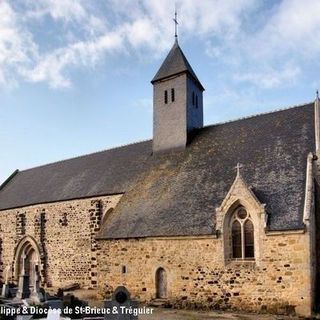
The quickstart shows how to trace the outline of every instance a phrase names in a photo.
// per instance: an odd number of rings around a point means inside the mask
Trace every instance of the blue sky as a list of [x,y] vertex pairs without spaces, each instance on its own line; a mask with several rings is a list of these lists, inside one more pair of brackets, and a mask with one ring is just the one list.
[[[150,82],[173,43],[174,27],[172,20],[175,7],[172,0],[62,0],[0,0],[0,183],[17,168],[23,169],[146,139],[152,138],[152,86]],[[320,36],[320,0],[292,0],[272,1],[250,0],[177,0],[179,27],[179,43],[206,90],[204,95],[205,123],[210,124],[299,104],[314,100],[316,89],[320,87]]]

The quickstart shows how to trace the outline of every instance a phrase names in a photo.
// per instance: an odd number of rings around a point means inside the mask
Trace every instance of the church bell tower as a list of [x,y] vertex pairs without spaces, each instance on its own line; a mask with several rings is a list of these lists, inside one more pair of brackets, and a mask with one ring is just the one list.
[[175,43],[158,71],[151,82],[153,85],[153,152],[155,153],[173,150],[174,149],[185,149],[190,134],[194,129],[203,127],[203,93],[204,89],[187,60],[180,47],[176,35]]

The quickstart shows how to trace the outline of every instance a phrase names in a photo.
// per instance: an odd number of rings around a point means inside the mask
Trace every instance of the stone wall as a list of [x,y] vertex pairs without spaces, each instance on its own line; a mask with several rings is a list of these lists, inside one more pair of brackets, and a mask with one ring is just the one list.
[[[291,233],[284,234],[278,233],[274,235],[263,235],[260,242],[262,254],[259,263],[251,262],[225,262],[223,251],[223,238],[201,238],[141,239],[101,241],[101,251],[99,257],[99,276],[98,281],[102,288],[103,295],[108,296],[119,285],[126,285],[136,299],[148,302],[156,297],[155,273],[160,266],[165,269],[167,274],[168,288],[167,295],[170,302],[177,307],[232,309],[284,313],[291,313],[295,312],[302,315],[309,315],[311,310],[310,274],[309,255],[309,238],[308,233]],[[123,273],[125,265],[126,273]]]
[[[160,82],[154,84],[153,105],[153,151],[155,152],[178,148],[185,148],[187,141],[187,74],[181,74],[183,75],[176,76],[164,81]],[[168,103],[165,105],[164,98],[164,93],[166,89],[168,93]],[[174,102],[171,101],[171,89],[175,89],[175,98]]]
[[[188,138],[188,133],[194,129],[203,127],[203,95],[202,91],[192,78],[186,74],[180,74],[156,83],[154,85],[153,91],[154,95],[153,106],[154,113],[153,118],[153,148],[154,152],[162,151],[170,149],[181,148],[185,148]],[[171,102],[171,89],[175,89],[175,101]],[[193,92],[198,102],[198,106],[192,103],[192,96]],[[164,103],[164,93],[166,90],[168,94],[168,103]]]
[[[192,131],[195,128],[202,128],[203,126],[203,92],[190,76],[188,76],[187,79],[187,92],[186,90],[187,98],[187,128],[188,132]],[[194,94],[194,98],[195,100],[193,105],[193,93]],[[198,107],[196,104],[196,100],[198,100]]]
[[[41,265],[41,280],[43,285],[58,287],[77,282],[86,287],[97,287],[97,253],[99,249],[96,242],[95,237],[96,232],[100,230],[100,225],[105,215],[109,214],[112,207],[113,209],[120,199],[120,195],[103,197],[30,206],[20,209],[14,209],[1,211],[0,220],[1,266],[2,271],[9,263],[11,266],[10,276],[12,280],[17,280],[17,268],[15,262],[15,252],[17,245],[27,237],[34,239],[40,251]],[[1,273],[3,279],[5,275]]]
[[119,285],[127,286],[135,298],[144,301],[149,301],[155,298],[156,292],[155,274],[159,267],[165,268],[167,276],[167,295],[170,303],[177,307],[230,309],[287,313],[295,312],[302,315],[310,315],[312,300],[312,274],[310,258],[310,233],[307,231],[266,234],[263,228],[263,216],[256,225],[255,236],[259,241],[255,241],[256,260],[243,262],[230,261],[225,254],[228,249],[223,232],[214,236],[197,237],[156,238],[117,240],[96,240],[95,236],[102,223],[107,223],[108,217],[122,196],[118,195],[32,206],[18,209],[0,211],[0,242],[1,268],[11,264],[11,278],[16,279],[14,258],[17,246],[27,237],[32,237],[39,248],[41,256],[41,280],[44,285],[57,287],[76,282],[80,283],[83,287],[99,287],[104,296],[109,295]]

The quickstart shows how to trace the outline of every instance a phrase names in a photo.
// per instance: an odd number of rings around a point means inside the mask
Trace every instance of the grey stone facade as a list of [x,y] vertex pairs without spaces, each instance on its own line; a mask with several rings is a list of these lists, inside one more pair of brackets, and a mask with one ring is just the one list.
[[[186,93],[187,89],[186,83],[187,81],[187,74],[183,74],[161,82],[154,84],[154,128],[153,151],[156,152],[178,148],[185,148],[187,141],[187,113],[186,115],[187,97]],[[168,103],[165,105],[164,96],[165,89],[169,94]],[[175,101],[171,102],[171,89],[175,89]]]
[[[184,149],[188,140],[188,134],[194,129],[203,127],[203,104],[202,91],[192,78],[185,73],[184,73],[154,84],[154,100],[153,104],[154,112],[154,118],[153,151],[156,152],[174,149]],[[171,89],[175,89],[175,101],[171,102]],[[168,91],[168,102],[165,103],[164,91]]]
[[188,76],[187,79],[187,128],[188,132],[190,132],[196,128],[200,128],[203,127],[203,92],[201,88],[196,84],[190,76]]
[[[161,67],[152,81],[154,87],[153,104],[154,114],[153,153],[176,149],[184,149],[188,142],[189,134],[196,128],[201,128],[203,125],[203,100],[202,93],[204,89],[195,74],[176,41]],[[172,96],[172,91],[174,91],[174,99]]]

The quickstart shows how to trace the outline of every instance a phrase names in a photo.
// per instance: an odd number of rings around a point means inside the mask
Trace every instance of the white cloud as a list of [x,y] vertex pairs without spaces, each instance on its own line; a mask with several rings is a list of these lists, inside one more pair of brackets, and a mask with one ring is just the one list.
[[[141,53],[147,56],[157,56],[171,46],[173,37],[172,15],[167,12],[173,12],[174,6],[172,0],[142,0],[138,2],[129,0],[108,0],[104,1],[66,0],[62,1],[52,0],[18,0],[14,2],[7,0],[0,0],[0,87],[20,81],[43,82],[54,88],[72,86],[72,70],[76,68],[92,67],[96,65],[108,55],[115,52],[125,54],[131,51]],[[207,45],[207,54],[220,62],[230,66],[234,71],[233,80],[252,83],[263,88],[270,88],[292,82],[301,74],[302,66],[306,61],[315,60],[320,52],[320,38],[316,36],[320,26],[320,2],[312,0],[283,0],[266,9],[259,0],[204,0],[200,1],[190,0],[176,0],[179,14],[179,32],[184,39],[199,36]],[[48,28],[52,28],[48,32],[48,40],[44,41],[44,35],[39,36],[37,30]],[[252,17],[260,19],[258,24]],[[261,19],[264,13],[268,18]]]
[[[54,0],[26,1],[18,0],[13,7],[8,0],[0,0],[2,5],[14,18],[10,20],[9,27],[0,25],[0,33],[4,34],[7,28],[14,35],[9,46],[4,39],[0,37],[0,46],[13,47],[18,47],[13,56],[9,50],[2,52],[2,63],[0,67],[0,80],[3,85],[8,81],[8,69],[15,69],[15,75],[27,81],[36,82],[45,82],[54,88],[70,86],[72,82],[69,69],[79,67],[92,67],[107,55],[117,50],[127,51],[132,49],[136,52],[140,50],[156,56],[167,50],[172,43],[173,29],[172,17],[167,12],[173,12],[172,1],[143,0],[139,2],[110,0],[105,2],[105,7],[97,8],[98,2],[90,2],[82,0],[70,0],[58,1]],[[234,34],[239,28],[241,21],[239,17],[255,0],[240,0],[235,3],[231,0],[221,1],[212,1],[206,0],[199,2],[188,0],[180,1],[176,3],[181,13],[182,33],[190,33],[209,34],[210,32],[222,30],[228,34]],[[48,50],[34,34],[35,27],[46,27],[48,17],[54,21],[55,32],[63,39],[63,46],[59,38],[57,46]]]
[[[316,2],[312,0],[301,1],[299,0],[282,0],[268,8],[256,7],[257,13],[254,15],[259,23],[251,23],[248,28],[242,27],[236,37],[236,39],[229,39],[225,37],[222,42],[208,40],[206,53],[214,59],[218,59],[226,65],[231,66],[234,74],[232,77],[235,80],[252,84],[263,89],[269,89],[281,86],[286,86],[295,84],[306,68],[311,65],[315,67],[319,66],[318,57],[320,53],[320,37],[317,37],[317,31],[320,27],[320,2]],[[266,16],[261,18],[262,13]]]
[[242,36],[236,44],[244,54],[250,55],[250,59],[271,63],[286,60],[307,61],[314,58],[319,54],[320,48],[320,38],[316,36],[320,26],[320,2],[311,0],[302,1],[298,0],[284,0],[276,3],[269,11],[269,15],[265,22],[260,28],[249,33],[242,32]]
[[43,0],[39,1],[27,0],[23,4],[27,6],[27,11],[24,16],[29,19],[37,18],[38,19],[42,18],[47,15],[51,16],[53,19],[57,20],[61,19],[67,22],[74,20],[80,21],[86,16],[86,12],[80,1],[74,0],[65,0],[61,1],[51,0]]
[[[0,0],[0,85],[5,86],[13,83],[16,78],[22,78],[27,81],[34,82],[47,82],[52,88],[67,87],[71,85],[71,80],[66,76],[67,68],[74,66],[93,66],[106,52],[112,52],[120,47],[122,42],[121,33],[107,32],[100,32],[106,30],[104,25],[99,18],[86,13],[85,9],[81,5],[79,1],[69,0],[62,1],[44,0],[37,2],[25,2],[28,6],[27,11],[22,14],[17,8],[16,12],[7,0]],[[66,42],[64,46],[55,48],[52,50],[44,51],[36,42],[31,31],[28,31],[28,27],[31,21],[44,19],[48,15],[55,20],[61,20],[67,24],[72,23],[84,24],[87,31],[97,30],[100,34],[95,36],[94,32],[89,32],[87,37],[82,35],[78,36],[68,34],[68,37],[72,39],[71,43]],[[68,24],[63,27],[68,31]]]
[[286,86],[290,85],[295,82],[298,76],[300,75],[301,71],[299,67],[295,65],[290,64],[286,64],[283,68],[276,69],[270,68],[263,68],[257,72],[250,72],[238,73],[234,75],[234,79],[237,81],[251,83],[259,87],[266,89],[274,88],[282,86]]
[[320,39],[317,35],[320,25],[320,1],[306,0],[302,1],[296,0],[284,0],[277,8],[277,10],[266,26],[261,35],[263,37],[267,37],[270,50],[281,50],[283,54],[289,52],[294,53],[309,54],[313,55],[318,53],[320,49]]
[[56,49],[51,53],[47,54],[38,62],[34,68],[30,69],[26,69],[22,72],[26,79],[33,82],[40,82],[47,81],[51,87],[55,88],[71,86],[71,81],[64,73],[67,67],[80,65],[85,66],[91,66],[95,65],[103,53],[118,50],[122,45],[122,37],[118,34],[109,33],[105,35],[98,37],[92,41],[80,41],[63,48]]
[[14,84],[16,80],[14,76],[16,71],[17,73],[21,67],[29,64],[36,51],[36,46],[32,40],[31,34],[18,26],[16,14],[9,5],[9,4],[2,0],[0,0],[0,76],[0,86],[9,86]]

